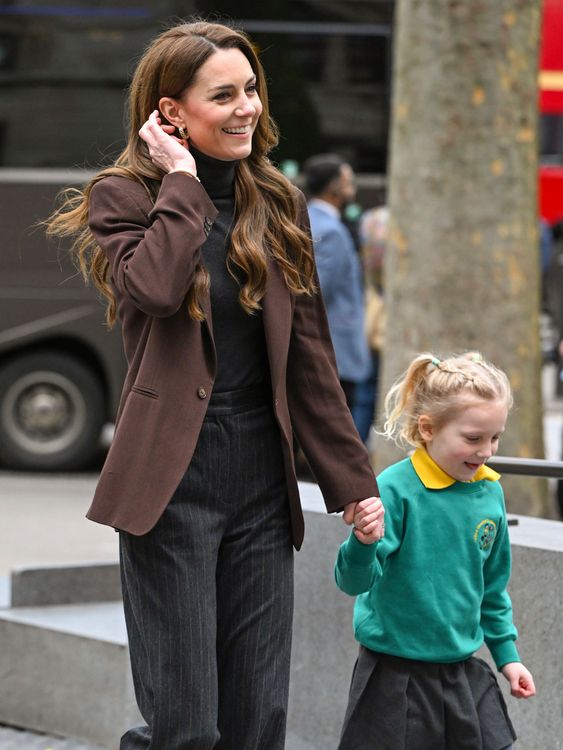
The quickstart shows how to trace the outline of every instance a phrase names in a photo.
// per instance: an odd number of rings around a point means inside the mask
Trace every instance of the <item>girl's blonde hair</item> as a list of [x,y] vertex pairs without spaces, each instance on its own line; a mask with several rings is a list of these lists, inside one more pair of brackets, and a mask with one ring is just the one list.
[[[201,66],[219,49],[239,49],[247,58],[255,74],[257,91],[263,106],[253,137],[251,154],[235,166],[235,206],[236,216],[227,261],[241,268],[246,278],[239,293],[240,305],[249,313],[257,310],[265,293],[267,274],[267,250],[278,263],[289,290],[297,295],[315,293],[313,250],[309,235],[298,226],[300,208],[296,191],[288,180],[268,159],[268,153],[278,144],[278,131],[269,114],[266,78],[252,43],[244,33],[222,24],[194,21],[175,26],[160,34],[149,46],[138,63],[129,91],[129,132],[127,145],[113,166],[99,172],[83,190],[70,190],[65,193],[63,204],[46,223],[48,236],[73,238],[73,251],[76,261],[86,280],[91,279],[108,301],[106,317],[110,327],[116,320],[116,300],[109,278],[109,263],[88,227],[89,204],[92,187],[105,176],[118,175],[140,182],[154,201],[164,174],[151,161],[147,147],[138,134],[139,129],[157,107],[162,96],[178,98],[192,85]],[[194,284],[187,296],[188,312],[193,319],[203,320],[201,297],[209,285],[209,275],[204,266],[199,263]]]
[[510,384],[505,373],[482,357],[479,352],[467,352],[442,360],[430,353],[422,353],[415,357],[408,368],[392,386],[385,399],[385,422],[382,434],[402,446],[409,445],[421,448],[424,444],[418,428],[419,417],[424,414],[431,417],[435,426],[439,429],[477,399],[504,401],[508,410],[513,405],[513,399]]

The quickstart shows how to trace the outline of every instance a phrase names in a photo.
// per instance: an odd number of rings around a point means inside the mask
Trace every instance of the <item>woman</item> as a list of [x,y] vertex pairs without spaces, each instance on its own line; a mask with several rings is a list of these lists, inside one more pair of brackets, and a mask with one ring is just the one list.
[[51,234],[78,234],[75,248],[84,271],[108,297],[108,322],[120,321],[129,366],[112,443],[88,517],[119,529],[124,601],[136,695],[146,725],[124,733],[121,749],[185,750],[189,749],[282,750],[284,744],[293,603],[293,550],[302,544],[303,526],[292,448],[294,431],[319,481],[329,511],[345,510],[345,521],[351,522],[356,502],[377,492],[367,454],[356,433],[338,381],[322,302],[318,293],[305,203],[300,193],[269,163],[267,155],[278,139],[268,112],[265,76],[251,44],[244,35],[220,24],[196,22],[178,25],[158,36],[139,61],[130,90],[130,131],[127,146],[113,168],[102,171],[82,193],[70,198],[50,224]]

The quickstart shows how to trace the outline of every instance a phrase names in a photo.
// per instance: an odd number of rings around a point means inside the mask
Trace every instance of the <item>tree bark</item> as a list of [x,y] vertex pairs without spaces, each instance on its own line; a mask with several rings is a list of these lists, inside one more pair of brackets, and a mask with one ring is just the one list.
[[[539,336],[540,280],[537,201],[537,67],[541,0],[399,0],[397,5],[389,199],[391,220],[385,272],[385,289],[389,324],[384,358],[382,395],[416,352],[431,351],[441,356],[474,348],[507,372],[514,390],[515,403],[498,453],[523,457],[543,457],[540,341]],[[532,515],[549,515],[545,480],[528,478],[502,479],[510,511]],[[375,450],[378,470],[401,454],[381,438]]]

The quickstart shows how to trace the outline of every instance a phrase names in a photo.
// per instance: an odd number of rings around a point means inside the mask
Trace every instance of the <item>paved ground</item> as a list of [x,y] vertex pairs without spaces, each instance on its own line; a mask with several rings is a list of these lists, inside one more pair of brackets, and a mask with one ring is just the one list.
[[25,731],[20,731],[6,727],[0,727],[0,750],[103,750],[98,746],[90,745],[71,740],[65,739],[65,740],[44,735],[33,734]]
[[[92,745],[66,739],[66,740],[45,735],[39,735],[0,726],[0,750],[114,750]],[[285,750],[317,750],[313,746],[293,736],[288,736]]]

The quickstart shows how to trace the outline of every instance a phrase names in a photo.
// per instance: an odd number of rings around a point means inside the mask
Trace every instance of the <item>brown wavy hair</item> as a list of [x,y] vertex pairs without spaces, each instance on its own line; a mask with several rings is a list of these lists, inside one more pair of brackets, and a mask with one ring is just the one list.
[[[265,293],[267,274],[266,248],[279,264],[289,291],[297,295],[315,293],[313,250],[309,235],[298,226],[299,201],[297,192],[286,177],[278,171],[268,159],[268,155],[278,142],[278,130],[269,113],[267,87],[263,68],[249,39],[244,33],[222,24],[202,21],[177,24],[156,37],[143,54],[137,66],[130,86],[128,102],[129,130],[127,145],[112,166],[101,170],[82,190],[68,189],[63,193],[62,204],[46,222],[48,236],[73,238],[72,252],[86,281],[91,280],[107,299],[106,317],[109,327],[116,321],[116,299],[110,282],[109,262],[90,231],[88,223],[90,193],[94,185],[106,176],[119,175],[140,182],[155,201],[164,172],[152,163],[146,145],[138,134],[139,129],[157,107],[162,96],[180,98],[192,84],[199,69],[217,49],[238,48],[248,60],[257,79],[256,86],[263,108],[253,135],[251,155],[237,163],[235,170],[235,221],[227,260],[242,269],[246,279],[239,292],[240,305],[250,314],[258,309]],[[203,320],[204,316],[200,302],[201,296],[209,287],[209,274],[201,263],[197,266],[195,281],[187,296],[188,312],[193,319]]]

